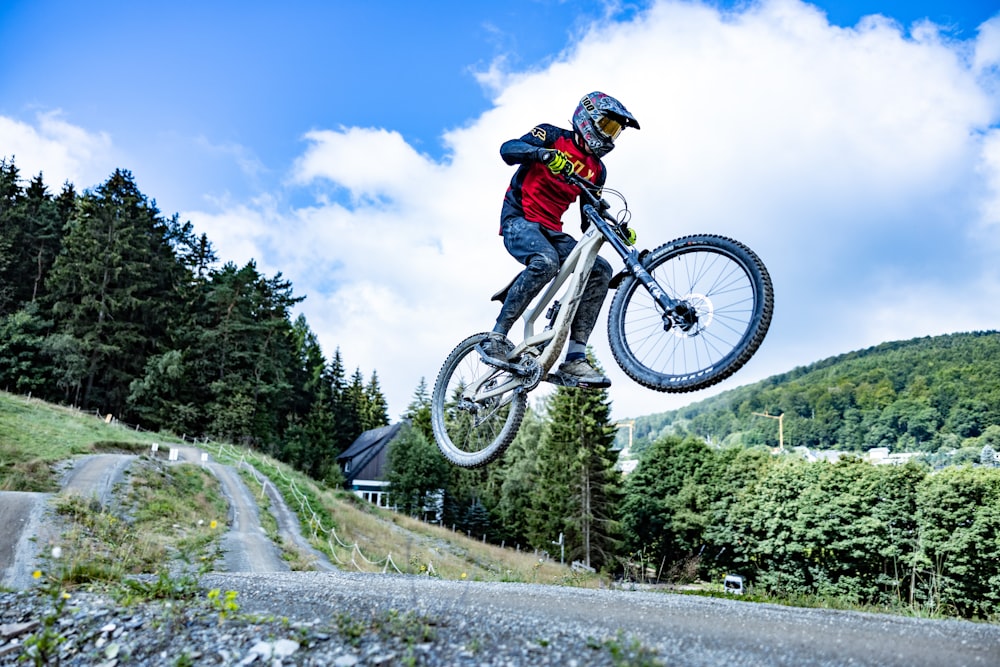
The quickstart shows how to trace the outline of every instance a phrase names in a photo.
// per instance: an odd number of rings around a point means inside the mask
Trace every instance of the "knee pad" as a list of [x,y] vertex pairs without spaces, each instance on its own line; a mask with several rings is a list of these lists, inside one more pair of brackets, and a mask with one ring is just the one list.
[[559,270],[560,264],[557,256],[550,256],[539,253],[532,256],[527,265],[526,269],[539,278],[543,279],[547,282],[556,276]]

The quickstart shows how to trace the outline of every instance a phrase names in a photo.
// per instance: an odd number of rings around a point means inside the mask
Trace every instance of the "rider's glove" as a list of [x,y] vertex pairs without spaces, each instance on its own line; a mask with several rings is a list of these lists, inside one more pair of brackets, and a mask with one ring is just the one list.
[[546,151],[540,156],[552,174],[556,175],[565,174],[573,173],[574,166],[568,154],[560,151]]
[[634,246],[637,238],[636,231],[632,228],[623,225],[622,234],[624,239],[628,245]]

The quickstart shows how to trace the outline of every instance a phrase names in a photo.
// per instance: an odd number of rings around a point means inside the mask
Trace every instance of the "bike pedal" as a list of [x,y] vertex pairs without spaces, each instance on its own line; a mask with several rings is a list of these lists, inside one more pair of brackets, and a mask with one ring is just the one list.
[[556,371],[551,373],[547,374],[543,380],[554,385],[559,386],[575,386],[575,382],[573,385],[568,385],[565,377]]
[[545,381],[555,385],[560,386],[583,389],[601,389],[611,387],[610,379],[604,382],[589,382],[581,381],[576,378],[565,375],[558,371],[554,371],[545,377]]

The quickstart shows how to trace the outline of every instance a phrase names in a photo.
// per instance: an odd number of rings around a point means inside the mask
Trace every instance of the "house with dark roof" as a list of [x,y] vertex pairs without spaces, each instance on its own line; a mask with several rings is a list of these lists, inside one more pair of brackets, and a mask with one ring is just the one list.
[[337,459],[345,478],[347,488],[363,499],[376,505],[388,507],[387,457],[389,444],[399,433],[405,421],[394,424],[366,431],[359,436]]

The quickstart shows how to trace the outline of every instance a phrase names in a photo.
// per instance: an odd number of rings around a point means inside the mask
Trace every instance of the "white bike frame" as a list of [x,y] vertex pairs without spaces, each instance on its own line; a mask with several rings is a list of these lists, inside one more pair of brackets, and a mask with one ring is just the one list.
[[[543,380],[560,354],[569,335],[570,329],[598,253],[606,239],[596,225],[591,225],[562,264],[558,273],[522,317],[524,324],[524,340],[508,355],[508,359],[515,359],[524,354],[536,356]],[[489,386],[500,371],[492,370],[465,389],[464,397],[477,402],[496,396],[502,396],[525,383],[523,378],[512,375],[508,380],[497,386]],[[549,306],[556,302],[556,297],[564,286],[556,319],[539,332],[535,333],[536,322],[547,312]],[[509,401],[514,394],[509,394],[501,405]]]
[[[577,310],[598,253],[604,243],[608,242],[624,261],[626,268],[650,293],[666,319],[677,303],[666,294],[641,264],[638,252],[627,245],[613,227],[615,221],[602,213],[607,206],[593,191],[593,185],[571,173],[567,178],[583,188],[591,201],[583,207],[584,215],[591,223],[569,255],[556,276],[522,317],[524,321],[524,339],[508,355],[506,360],[533,357],[541,371],[540,378],[531,373],[531,379],[526,381],[527,376],[495,369],[470,384],[463,397],[477,403],[496,396],[500,396],[524,386],[530,391],[545,377],[562,351],[570,332],[571,324]],[[549,306],[557,301],[556,297],[565,286],[555,319],[540,332],[536,333],[535,328],[540,317],[547,314]],[[498,373],[510,373],[510,378],[498,386],[494,386]],[[513,396],[508,396],[501,404],[508,402]]]
[[[529,307],[522,317],[524,324],[524,341],[516,346],[510,356],[514,358],[530,348],[544,348],[537,360],[544,374],[554,365],[564,346],[569,335],[571,324],[576,313],[599,251],[605,240],[603,236],[595,225],[591,225],[583,235],[560,268],[559,272],[543,291],[533,307]],[[560,305],[556,318],[539,333],[535,333],[536,323],[546,314],[548,307],[557,301]],[[555,299],[564,284],[565,288],[560,299]]]

